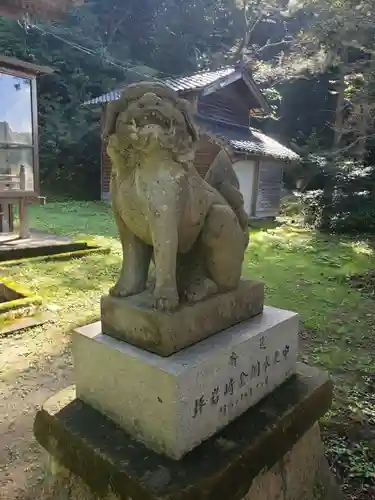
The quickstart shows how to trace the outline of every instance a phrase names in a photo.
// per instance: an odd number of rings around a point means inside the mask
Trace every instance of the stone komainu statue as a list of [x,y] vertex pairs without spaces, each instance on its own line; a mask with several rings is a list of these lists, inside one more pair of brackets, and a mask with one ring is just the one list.
[[219,154],[203,180],[193,165],[198,132],[193,120],[189,102],[179,98],[177,94],[162,84],[145,82],[130,85],[124,89],[119,100],[107,105],[104,132],[105,138],[108,142],[107,151],[112,162],[111,199],[123,250],[123,260],[121,272],[117,282],[110,293],[115,296],[124,297],[137,294],[145,290],[147,286],[151,259],[155,265],[153,289],[155,308],[172,311],[180,302],[201,300],[211,295],[236,288],[239,282],[244,254],[248,242],[247,217],[243,207],[243,199],[239,189],[239,183],[229,158],[224,151]]

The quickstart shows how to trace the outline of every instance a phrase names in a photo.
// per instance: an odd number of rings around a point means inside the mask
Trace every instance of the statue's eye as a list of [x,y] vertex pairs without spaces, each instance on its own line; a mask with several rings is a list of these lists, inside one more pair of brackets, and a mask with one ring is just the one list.
[[140,103],[138,105],[139,108],[144,108],[144,104]]

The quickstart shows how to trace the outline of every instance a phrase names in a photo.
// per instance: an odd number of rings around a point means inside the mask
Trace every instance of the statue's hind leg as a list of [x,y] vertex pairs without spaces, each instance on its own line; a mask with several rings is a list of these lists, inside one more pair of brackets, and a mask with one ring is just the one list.
[[207,216],[201,236],[201,240],[206,267],[210,278],[214,281],[220,291],[230,290],[237,287],[241,276],[242,266],[246,242],[246,237],[233,210],[229,206],[219,205],[213,205]]

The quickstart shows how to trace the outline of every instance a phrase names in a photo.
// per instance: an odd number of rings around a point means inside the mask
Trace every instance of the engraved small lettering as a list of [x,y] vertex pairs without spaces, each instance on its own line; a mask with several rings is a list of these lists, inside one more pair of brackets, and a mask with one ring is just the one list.
[[218,404],[220,397],[220,392],[219,387],[217,387],[213,389],[211,397],[211,404],[214,405]]
[[237,365],[237,363],[238,355],[234,352],[233,351],[229,359],[229,363],[230,365],[236,367]]
[[[220,384],[219,380],[213,381],[212,386],[208,388],[208,392],[205,391],[203,395],[192,401],[192,417],[196,418],[206,412],[204,406],[209,406],[219,414],[225,416],[224,420],[228,419],[232,413],[240,413],[247,408],[254,397],[258,397],[270,391],[274,384],[274,378],[272,372],[272,368],[276,369],[276,365],[280,365],[277,368],[286,379],[292,374],[294,370],[289,370],[287,366],[289,357],[292,355],[292,346],[287,344],[283,346],[271,349],[272,345],[268,345],[267,335],[258,340],[258,356],[249,361],[247,365],[243,364],[241,355],[237,351],[229,351],[226,356],[230,368],[229,377]],[[259,348],[264,350],[259,352]]]
[[225,415],[226,415],[228,407],[226,404],[224,405],[220,408],[220,412],[221,412]]
[[274,364],[278,364],[281,360],[281,352],[278,350],[275,351],[274,360]]
[[203,407],[206,405],[206,402],[203,395],[201,397],[195,400],[195,404],[194,409],[193,418],[196,418],[197,416],[202,414]]
[[258,360],[255,365],[254,363],[251,368],[251,379],[253,379],[260,376],[260,363]]
[[224,395],[230,394],[231,395],[235,394],[234,393],[235,387],[235,382],[233,378],[230,378],[229,382],[226,385]]
[[264,362],[263,367],[264,365],[264,372],[266,373],[268,368],[271,366],[270,359],[269,361],[269,356],[267,355]]
[[249,373],[243,372],[242,372],[240,376],[240,388],[244,387],[246,384],[248,380],[249,375],[247,374]]
[[290,346],[288,345],[286,345],[283,351],[284,360],[285,359],[286,359],[290,351]]

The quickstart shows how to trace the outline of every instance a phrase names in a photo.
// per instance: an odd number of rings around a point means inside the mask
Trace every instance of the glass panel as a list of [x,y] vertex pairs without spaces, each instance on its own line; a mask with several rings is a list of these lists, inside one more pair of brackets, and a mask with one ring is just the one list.
[[20,168],[23,164],[25,168],[25,178],[26,176],[25,190],[30,191],[34,190],[33,152],[33,148],[2,149],[0,147],[0,193],[4,190],[9,190],[20,189]]
[[32,108],[31,85],[31,80],[6,74],[0,72],[0,143],[32,145]]

